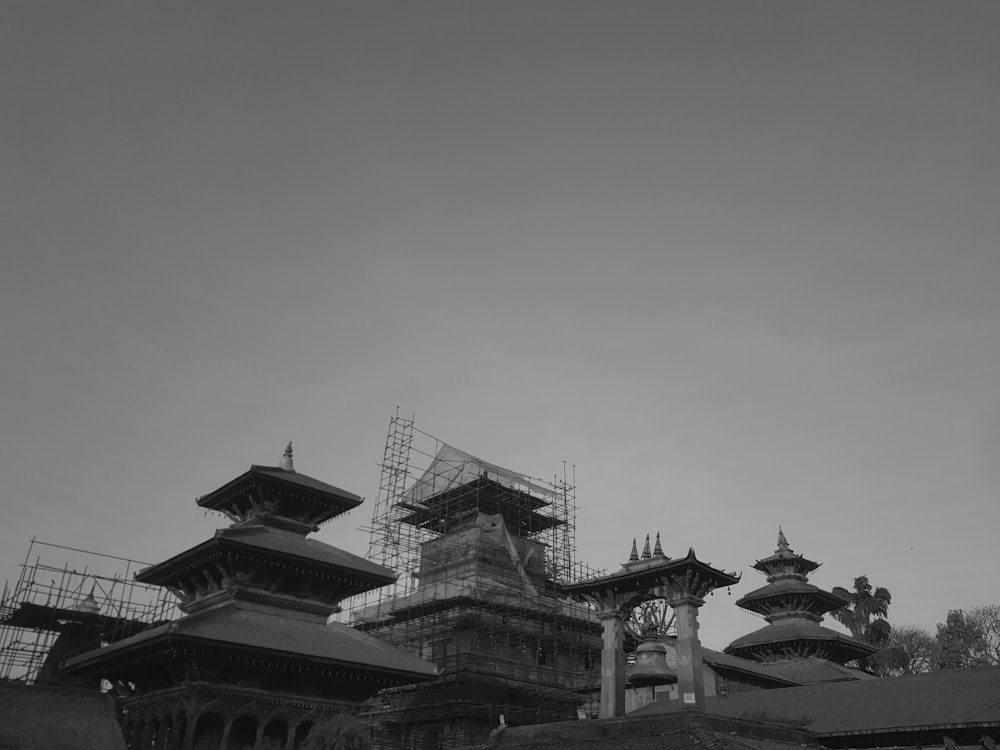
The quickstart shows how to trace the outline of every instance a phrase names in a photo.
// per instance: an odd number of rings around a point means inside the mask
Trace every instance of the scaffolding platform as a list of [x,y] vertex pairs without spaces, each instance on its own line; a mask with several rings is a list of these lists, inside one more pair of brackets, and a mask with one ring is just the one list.
[[152,624],[176,617],[175,598],[168,591],[134,581],[134,574],[148,563],[45,542],[32,538],[16,584],[5,583],[0,602],[0,679],[32,683],[45,680],[48,673],[56,668],[50,655],[54,654],[62,658],[72,655],[56,647],[61,636],[65,645],[70,629],[87,633],[87,641],[97,645],[122,639],[140,631]]
[[355,628],[435,662],[442,672],[435,682],[383,691],[361,713],[371,728],[373,746],[382,750],[446,750],[483,743],[493,728],[571,719],[595,713],[601,643],[599,624],[592,610],[563,596],[560,585],[594,575],[575,559],[576,488],[573,466],[565,464],[550,482],[488,462],[416,429],[412,420],[396,413],[389,425],[379,490],[370,527],[369,559],[399,572],[397,583],[346,603],[344,617]]

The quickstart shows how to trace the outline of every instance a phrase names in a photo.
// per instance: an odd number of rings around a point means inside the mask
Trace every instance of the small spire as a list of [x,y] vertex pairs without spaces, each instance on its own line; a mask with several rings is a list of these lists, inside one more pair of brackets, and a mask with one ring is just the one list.
[[778,547],[776,553],[786,552],[790,551],[789,545],[787,540],[784,534],[781,526],[779,524],[778,541]]
[[94,597],[94,593],[96,586],[96,581],[92,586],[90,593],[81,601],[74,608],[75,611],[95,614],[99,613],[100,608]]
[[653,556],[663,557],[665,556],[662,547],[660,537],[660,532],[657,532],[655,544],[653,552]]
[[650,537],[648,533],[646,536],[644,548],[641,557],[643,559],[647,559],[651,557],[650,544]]
[[290,440],[279,463],[279,468],[288,472],[295,473],[293,462],[292,442]]
[[633,541],[630,556],[628,562],[635,562],[639,560],[639,558],[636,540],[634,537]]

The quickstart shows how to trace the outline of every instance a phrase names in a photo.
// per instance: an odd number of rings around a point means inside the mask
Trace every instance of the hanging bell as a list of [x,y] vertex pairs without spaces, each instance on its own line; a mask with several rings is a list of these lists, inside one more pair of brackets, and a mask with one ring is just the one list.
[[635,654],[636,660],[629,676],[630,681],[635,687],[671,684],[677,682],[677,675],[669,669],[666,659],[666,646],[658,640],[654,632],[647,634],[637,648]]

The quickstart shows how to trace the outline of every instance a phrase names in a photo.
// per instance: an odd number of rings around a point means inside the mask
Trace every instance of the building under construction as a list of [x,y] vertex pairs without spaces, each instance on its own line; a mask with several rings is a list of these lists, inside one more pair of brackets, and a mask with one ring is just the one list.
[[559,594],[559,584],[582,577],[574,561],[575,491],[571,471],[547,483],[487,462],[434,439],[397,414],[390,422],[379,494],[374,508],[369,558],[401,573],[398,581],[358,603],[350,614],[351,625],[435,662],[443,671],[435,682],[381,692],[365,713],[376,747],[445,749],[483,742],[494,727],[570,719],[593,712],[588,700],[599,674],[600,629],[591,611]]
[[58,663],[71,656],[126,637],[147,628],[150,624],[175,617],[175,598],[163,589],[136,582],[132,575],[147,563],[47,543],[32,539],[18,578],[13,588],[6,584],[0,602],[0,678],[32,684],[58,684],[95,687],[99,686],[62,674]]

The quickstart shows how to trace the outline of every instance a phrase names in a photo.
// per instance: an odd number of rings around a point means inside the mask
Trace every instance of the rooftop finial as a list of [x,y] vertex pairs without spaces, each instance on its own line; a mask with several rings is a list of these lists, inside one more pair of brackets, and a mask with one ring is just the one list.
[[778,548],[776,551],[777,553],[786,552],[790,551],[789,545],[780,525],[779,524],[778,541]]
[[662,547],[660,537],[660,532],[657,532],[655,544],[653,552],[653,556],[663,557],[664,553]]
[[651,557],[650,544],[650,537],[648,533],[646,536],[644,548],[641,557],[643,559],[647,559]]
[[637,546],[636,540],[634,537],[629,559],[628,561],[629,563],[638,561],[639,559],[638,551]]
[[279,468],[285,471],[295,473],[293,462],[292,442],[290,440],[279,463]]

